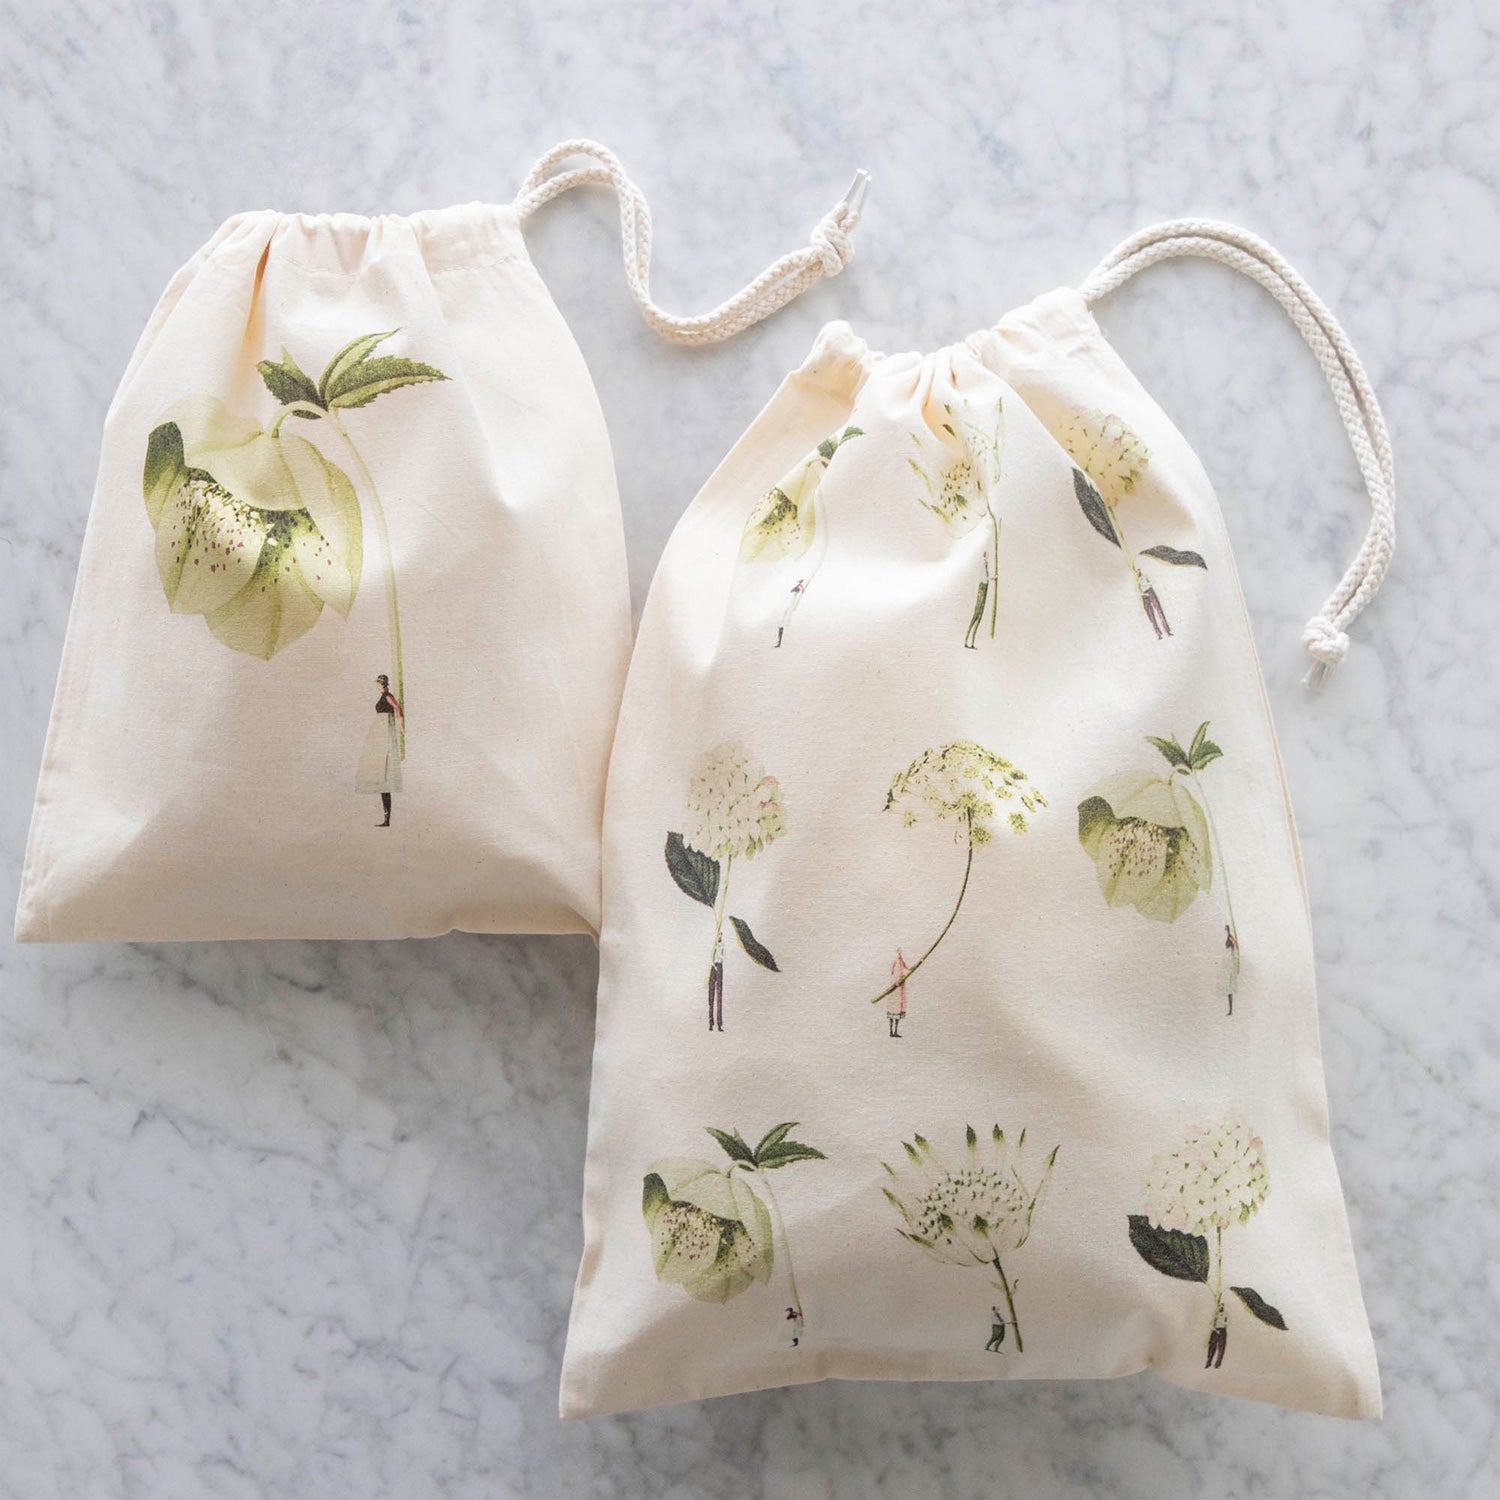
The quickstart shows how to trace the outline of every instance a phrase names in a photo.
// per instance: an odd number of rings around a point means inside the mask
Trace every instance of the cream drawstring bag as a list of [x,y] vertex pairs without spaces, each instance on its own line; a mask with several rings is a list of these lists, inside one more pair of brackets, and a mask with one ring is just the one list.
[[[598,835],[605,765],[630,648],[631,624],[620,512],[605,426],[580,352],[527,256],[520,226],[541,203],[581,183],[606,182],[619,193],[629,286],[652,328],[681,343],[708,343],[748,326],[847,261],[858,194],[838,206],[797,250],[712,314],[675,319],[649,298],[650,214],[613,155],[589,141],[568,141],[542,157],[513,206],[469,205],[406,217],[251,213],[232,218],[171,282],[141,339],[110,410],[31,828],[16,925],[20,939],[396,938],[451,930],[565,932],[595,929],[599,910]],[[593,165],[558,171],[580,153]]]
[[1202,464],[1101,336],[1088,305],[1160,257],[1204,254],[1252,275],[1287,306],[1329,375],[1376,506],[1361,556],[1304,637],[1320,669],[1344,654],[1347,627],[1376,589],[1392,549],[1391,457],[1376,399],[1337,323],[1291,268],[1255,237],[1211,222],[1160,225],[1122,246],[1080,290],[1053,291],[964,342],[933,354],[876,355],[843,324],[832,324],[690,506],[669,543],[646,608],[621,712],[606,797],[600,997],[584,1204],[585,1242],[562,1379],[562,1413],[577,1416],[827,1378],[972,1379],[1111,1377],[1150,1367],[1176,1384],[1348,1417],[1379,1414],[1377,1368],[1329,1141],[1306,896],[1287,792],[1225,529]]

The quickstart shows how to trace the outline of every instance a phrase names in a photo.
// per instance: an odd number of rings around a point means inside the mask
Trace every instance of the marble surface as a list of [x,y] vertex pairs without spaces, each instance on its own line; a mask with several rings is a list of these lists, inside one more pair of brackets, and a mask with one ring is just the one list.
[[623,290],[609,202],[600,195],[548,209],[532,232],[533,252],[592,364],[616,446],[638,606],[674,516],[826,318],[846,316],[879,348],[938,345],[1088,268],[1121,236],[1155,218],[1192,212],[1234,218],[1270,237],[1337,308],[1381,392],[1396,448],[1404,521],[1396,568],[1324,695],[1302,692],[1299,629],[1351,556],[1367,514],[1355,467],[1317,369],[1273,302],[1223,268],[1183,263],[1153,272],[1102,309],[1107,332],[1201,453],[1224,501],[1281,734],[1312,890],[1334,1138],[1384,1375],[1385,1421],[1363,1426],[1184,1394],[1144,1376],[1099,1386],[819,1386],[589,1423],[558,1422],[556,1385],[576,1256],[595,959],[587,941],[452,938],[422,943],[0,949],[0,1495],[20,1497],[770,1497],[774,1500],[952,1497],[1462,1497],[1500,1494],[1496,1144],[1500,785],[1497,781],[1497,220],[1500,11],[1477,3],[962,4],[452,3],[188,4],[181,0],[0,2],[0,286],[8,348],[0,379],[0,906],[12,902],[106,405],[141,325],[170,274],[227,214],[249,207],[394,211],[510,193],[540,149],[573,133],[611,142],[650,194],[658,217],[658,294],[670,307],[699,311],[802,237],[861,163],[877,177],[853,267],[765,326],[717,351],[675,351],[645,332]]

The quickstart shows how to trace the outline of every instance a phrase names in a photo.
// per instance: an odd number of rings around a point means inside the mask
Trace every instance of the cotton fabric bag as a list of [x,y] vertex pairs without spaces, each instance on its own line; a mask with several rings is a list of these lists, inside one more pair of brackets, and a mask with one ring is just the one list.
[[[679,342],[706,343],[743,328],[845,261],[859,206],[845,200],[796,251],[711,315],[674,319],[649,300],[650,211],[616,159],[594,142],[568,141],[546,154],[511,206],[473,204],[403,217],[255,212],[232,217],[173,280],[154,313],[111,405],[31,828],[15,930],[20,939],[398,938],[449,931],[567,932],[595,930],[599,916],[598,840],[605,764],[632,638],[622,526],[606,426],[578,348],[526,253],[521,222],[544,202],[580,183],[603,182],[619,193],[630,288],[654,328]],[[591,166],[558,170],[581,153]]]
[[606,797],[600,991],[584,1204],[585,1241],[562,1376],[561,1412],[578,1416],[828,1378],[973,1379],[1112,1377],[1149,1367],[1176,1384],[1347,1417],[1379,1414],[1378,1373],[1329,1140],[1305,883],[1272,725],[1222,518],[1202,464],[1101,335],[1088,303],[1157,258],[1206,254],[1255,276],[1294,311],[1349,420],[1377,513],[1360,559],[1306,634],[1316,664],[1338,659],[1391,554],[1390,451],[1372,391],[1333,317],[1271,248],[1228,226],[1194,221],[1162,226],[1121,247],[1082,289],[1050,292],[964,342],[931,354],[876,355],[844,324],[832,324],[694,500],[670,540],[647,603],[622,707]]

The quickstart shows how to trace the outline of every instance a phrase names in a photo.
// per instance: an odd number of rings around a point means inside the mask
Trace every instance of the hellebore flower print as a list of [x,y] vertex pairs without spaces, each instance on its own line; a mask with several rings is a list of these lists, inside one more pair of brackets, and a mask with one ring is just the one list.
[[988,608],[990,638],[995,636],[998,611],[998,568],[1001,520],[993,505],[1001,474],[1004,431],[1003,398],[976,414],[971,403],[942,403],[943,418],[924,435],[910,434],[919,454],[907,461],[923,487],[916,498],[956,540],[987,524],[990,532],[982,558],[982,572],[963,645],[974,650]]
[[1168,763],[1169,773],[1127,772],[1104,779],[1078,805],[1078,841],[1095,864],[1100,889],[1110,907],[1131,906],[1150,919],[1174,923],[1213,882],[1215,849],[1218,853],[1226,918],[1220,985],[1231,1015],[1241,970],[1240,951],[1224,857],[1200,774],[1225,752],[1208,737],[1208,722],[1202,723],[1186,749],[1174,738],[1146,737]]
[[[279,409],[270,426],[231,412],[213,396],[192,396],[178,403],[148,435],[142,494],[156,538],[157,567],[172,612],[202,615],[212,633],[231,649],[268,660],[314,626],[325,604],[347,618],[362,578],[364,511],[369,512],[381,548],[396,699],[405,702],[396,587],[385,515],[373,480],[341,416],[403,386],[446,380],[442,371],[406,358],[373,353],[396,330],[354,338],[334,355],[315,383],[283,348],[281,361],[262,360],[256,368]],[[363,491],[309,439],[282,427],[291,416],[320,423],[331,432]]]
[[[743,744],[728,741],[704,754],[690,779],[683,832],[668,832],[665,849],[667,869],[682,892],[714,912],[715,923],[707,981],[709,1029],[723,1032],[724,928],[730,871],[735,857],[749,859],[786,832],[785,812],[779,782],[753,765]],[[746,954],[761,967],[779,973],[773,954],[754,936],[747,920],[729,914],[729,922]]]
[[950,1164],[920,1134],[902,1145],[907,1159],[900,1172],[883,1162],[889,1181],[882,1190],[903,1221],[897,1233],[938,1261],[951,1265],[992,1267],[1005,1298],[1008,1314],[995,1317],[987,1349],[998,1352],[1008,1328],[1013,1331],[1017,1355],[1025,1351],[1015,1304],[1019,1281],[1007,1275],[1001,1258],[1021,1249],[1029,1238],[1036,1213],[1045,1193],[1060,1147],[1052,1147],[1033,1185],[1027,1182],[1020,1167],[1026,1139],[1025,1128],[1011,1141],[997,1123],[983,1140],[970,1125],[965,1128],[965,1150]]
[[911,827],[927,818],[954,823],[954,839],[966,846],[965,869],[954,908],[937,937],[914,964],[907,966],[869,1002],[877,1005],[900,986],[904,986],[934,953],[952,927],[966,894],[976,849],[991,842],[1001,826],[1017,836],[1028,831],[1028,818],[1047,805],[1046,798],[1021,770],[1002,757],[972,741],[958,741],[927,750],[894,778],[886,798],[885,811],[900,809],[904,826]]
[[[1140,1257],[1160,1273],[1176,1279],[1202,1283],[1213,1295],[1205,1367],[1221,1367],[1227,1347],[1228,1314],[1224,1298],[1223,1237],[1225,1230],[1248,1223],[1265,1201],[1269,1187],[1264,1144],[1241,1115],[1231,1113],[1212,1126],[1193,1129],[1178,1149],[1156,1156],[1146,1179],[1146,1213],[1128,1216],[1129,1239]],[[1250,1286],[1228,1287],[1260,1322],[1284,1332],[1288,1328],[1282,1314]]]
[[790,596],[777,631],[776,648],[781,647],[794,615],[822,565],[828,548],[828,524],[823,495],[823,481],[836,453],[844,443],[864,433],[852,424],[824,440],[758,500],[744,526],[738,560],[748,563],[803,559],[817,544],[818,552],[810,566],[802,571],[790,590]]
[[792,1324],[791,1346],[799,1346],[805,1321],[795,1278],[789,1240],[768,1173],[799,1162],[825,1159],[823,1152],[789,1137],[798,1122],[784,1122],[769,1129],[753,1149],[739,1132],[706,1127],[728,1158],[728,1166],[691,1158],[669,1158],[653,1163],[644,1176],[642,1205],[657,1280],[677,1284],[697,1300],[722,1303],[746,1290],[754,1282],[769,1283],[773,1274],[778,1239],[786,1271],[789,1300],[784,1320]]
[[[1136,491],[1151,459],[1146,445],[1119,416],[1092,409],[1078,414],[1057,432],[1059,442],[1074,461],[1073,478],[1075,496],[1083,513],[1095,531],[1120,550],[1131,573],[1144,612],[1158,639],[1173,634],[1156,589],[1142,568],[1127,539],[1118,515],[1119,506]],[[1199,553],[1162,544],[1144,549],[1139,555],[1176,567],[1191,566],[1207,571],[1207,563]]]

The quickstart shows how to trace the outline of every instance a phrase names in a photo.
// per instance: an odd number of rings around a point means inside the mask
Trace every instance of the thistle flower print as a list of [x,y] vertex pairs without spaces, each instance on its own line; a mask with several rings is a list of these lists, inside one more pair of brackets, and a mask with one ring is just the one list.
[[823,496],[823,481],[837,451],[850,439],[864,435],[860,428],[850,425],[824,440],[757,501],[745,523],[738,558],[747,563],[801,560],[817,545],[818,550],[810,565],[802,569],[789,591],[789,598],[777,631],[775,646],[780,649],[797,609],[822,566],[828,548],[828,524]]
[[[1215,1124],[1193,1128],[1180,1146],[1153,1159],[1145,1187],[1146,1213],[1128,1216],[1129,1239],[1139,1255],[1157,1271],[1175,1279],[1202,1283],[1213,1296],[1205,1367],[1221,1367],[1227,1349],[1229,1320],[1224,1297],[1224,1231],[1248,1223],[1266,1201],[1269,1185],[1264,1144],[1241,1114],[1229,1113]],[[1282,1314],[1250,1286],[1228,1287],[1260,1322],[1283,1332],[1288,1328]]]
[[1001,521],[993,502],[1001,477],[1004,429],[1003,398],[980,408],[966,401],[941,403],[941,417],[934,423],[930,418],[923,434],[910,434],[917,453],[907,460],[919,483],[917,500],[956,539],[986,525],[989,533],[981,560],[982,572],[976,586],[976,599],[963,642],[967,649],[977,649],[977,638],[988,608],[990,637],[995,636],[998,613],[998,567]]
[[914,826],[925,818],[954,823],[954,840],[967,846],[965,868],[956,903],[938,936],[915,963],[906,968],[870,1001],[878,1005],[899,986],[904,986],[934,953],[952,927],[962,905],[971,874],[975,849],[991,843],[1002,828],[1017,836],[1027,831],[1030,818],[1047,805],[1045,797],[1020,768],[974,741],[958,741],[927,750],[892,780],[884,810],[900,810],[904,827]]
[[998,1352],[1009,1327],[1018,1355],[1025,1349],[1014,1297],[1020,1283],[1007,1275],[1001,1258],[1024,1247],[1030,1235],[1035,1215],[1046,1191],[1059,1148],[1048,1153],[1033,1186],[1022,1176],[1021,1161],[1027,1135],[1024,1128],[1012,1142],[997,1123],[982,1140],[971,1126],[965,1126],[965,1150],[954,1162],[944,1161],[921,1134],[902,1146],[907,1159],[900,1172],[884,1163],[889,1181],[882,1190],[903,1221],[897,1233],[938,1261],[957,1266],[993,1267],[1009,1313],[993,1319],[988,1349]]
[[[338,350],[315,382],[283,347],[280,361],[261,360],[256,368],[279,410],[270,426],[231,412],[213,396],[191,396],[170,409],[148,436],[142,483],[147,516],[155,532],[157,566],[169,607],[175,613],[201,614],[213,635],[232,649],[268,660],[314,626],[325,604],[347,618],[362,578],[364,511],[368,511],[378,539],[385,581],[389,643],[397,701],[405,702],[396,583],[385,515],[373,480],[345,424],[343,415],[403,387],[448,379],[439,369],[402,357],[374,353],[396,330],[358,336]],[[363,491],[363,501],[350,474],[307,438],[283,428],[291,416],[318,424],[333,437]],[[400,754],[404,755],[405,715],[399,729]]]
[[706,1127],[726,1156],[728,1165],[691,1158],[668,1158],[650,1165],[643,1180],[642,1212],[649,1233],[652,1262],[659,1281],[680,1285],[694,1299],[722,1304],[757,1282],[770,1283],[776,1263],[779,1240],[789,1299],[782,1322],[791,1324],[791,1346],[799,1346],[805,1325],[786,1228],[768,1173],[797,1163],[826,1159],[821,1151],[789,1136],[797,1121],[773,1125],[753,1148],[738,1131]]
[[[1119,549],[1129,569],[1145,614],[1158,640],[1173,634],[1159,596],[1131,548],[1117,512],[1123,501],[1137,490],[1150,462],[1150,453],[1143,441],[1119,416],[1096,410],[1080,412],[1058,430],[1056,438],[1074,461],[1073,477],[1075,496],[1089,524],[1107,541]],[[1139,555],[1176,567],[1196,567],[1206,571],[1207,563],[1199,553],[1161,545],[1145,548]]]
[[664,854],[669,874],[683,894],[714,911],[714,927],[707,981],[709,1031],[723,1031],[724,948],[723,931],[726,917],[747,956],[763,968],[779,973],[774,956],[754,935],[747,920],[726,913],[730,871],[735,857],[751,858],[786,832],[785,810],[778,781],[753,764],[746,749],[740,742],[726,742],[704,754],[689,781],[684,832],[668,832]]
[[1079,844],[1094,862],[1101,893],[1111,907],[1131,906],[1152,920],[1173,923],[1192,905],[1200,892],[1212,889],[1217,849],[1226,919],[1219,982],[1231,1016],[1241,971],[1240,947],[1223,853],[1200,774],[1225,753],[1208,736],[1208,722],[1203,722],[1186,748],[1175,738],[1145,737],[1168,763],[1168,773],[1130,772],[1112,776],[1095,786],[1077,806]]

